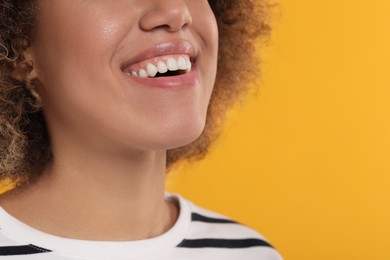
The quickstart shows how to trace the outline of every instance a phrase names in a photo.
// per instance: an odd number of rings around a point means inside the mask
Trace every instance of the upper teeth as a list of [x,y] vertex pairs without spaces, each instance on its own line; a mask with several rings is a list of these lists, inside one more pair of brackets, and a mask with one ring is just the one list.
[[145,68],[141,68],[139,71],[133,70],[132,70],[126,73],[129,75],[131,75],[135,77],[147,78],[148,77],[155,77],[158,73],[163,74],[169,71],[173,71],[182,70],[191,71],[192,65],[190,58],[186,55],[178,56],[176,55],[177,58],[173,57],[169,57],[168,59],[158,61],[156,65],[155,65],[150,62],[147,63]]

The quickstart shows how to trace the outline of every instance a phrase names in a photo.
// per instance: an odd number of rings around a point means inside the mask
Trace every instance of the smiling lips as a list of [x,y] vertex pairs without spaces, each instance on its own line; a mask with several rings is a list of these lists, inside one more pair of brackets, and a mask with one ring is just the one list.
[[163,77],[180,75],[185,74],[191,71],[192,67],[192,63],[188,54],[173,54],[171,55],[165,55],[151,58],[132,65],[126,68],[124,72],[128,75],[136,77],[144,78],[148,78]]
[[122,70],[125,76],[133,82],[146,86],[175,89],[194,87],[198,85],[201,77],[197,65],[198,51],[191,42],[184,40],[177,40],[158,44],[140,53],[127,62],[122,66]]

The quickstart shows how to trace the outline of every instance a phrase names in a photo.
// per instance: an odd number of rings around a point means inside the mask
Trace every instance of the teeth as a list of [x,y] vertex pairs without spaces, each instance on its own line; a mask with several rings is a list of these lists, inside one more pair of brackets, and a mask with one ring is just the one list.
[[157,67],[150,63],[148,63],[147,66],[147,73],[149,77],[155,77],[157,73],[158,72]]
[[179,57],[178,62],[177,60],[178,68],[181,70],[185,70],[187,69],[187,65],[186,61],[183,57]]
[[177,61],[173,58],[169,58],[167,61],[167,68],[171,71],[177,71],[179,69]]
[[169,71],[186,70],[187,72],[191,71],[192,67],[192,64],[189,57],[187,56],[181,56],[176,60],[175,58],[171,57],[167,59],[166,63],[162,61],[158,61],[157,65],[151,64],[153,63],[147,63],[146,68],[147,69],[141,69],[137,72],[138,71],[132,71],[128,73],[135,77],[146,78],[151,77],[151,78],[155,77],[158,73],[163,74]]
[[192,64],[189,58],[187,57],[186,56],[186,61],[187,69],[186,67],[187,71],[191,71],[192,67]]
[[167,72],[168,70],[167,66],[164,62],[160,61],[159,61],[157,65],[158,71],[158,72],[162,74]]
[[147,72],[143,69],[142,68],[139,72],[139,77],[143,78],[147,78],[148,76]]

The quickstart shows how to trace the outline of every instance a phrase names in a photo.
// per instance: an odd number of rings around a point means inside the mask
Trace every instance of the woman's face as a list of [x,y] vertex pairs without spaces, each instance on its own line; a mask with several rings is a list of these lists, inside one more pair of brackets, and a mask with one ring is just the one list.
[[163,150],[185,145],[195,140],[201,133],[205,124],[206,112],[215,79],[218,47],[218,38],[216,21],[207,0],[38,0],[39,6],[36,28],[29,53],[34,63],[35,72],[41,83],[37,89],[43,100],[43,108],[52,138],[56,138],[97,145],[125,148]]

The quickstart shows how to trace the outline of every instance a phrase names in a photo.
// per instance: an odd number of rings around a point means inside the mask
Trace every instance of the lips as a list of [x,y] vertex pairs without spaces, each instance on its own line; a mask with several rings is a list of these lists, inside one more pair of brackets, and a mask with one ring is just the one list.
[[124,70],[124,73],[135,77],[148,78],[148,77],[152,78],[162,76],[172,76],[176,75],[185,74],[191,71],[192,66],[192,62],[187,54],[178,54],[172,55],[166,55],[160,56],[145,60],[135,64],[131,65]]
[[122,71],[125,75],[129,79],[145,85],[161,87],[188,87],[196,85],[198,83],[199,79],[198,71],[195,65],[196,62],[197,52],[194,46],[189,41],[181,40],[179,41],[167,42],[159,44],[140,53],[121,66]]
[[155,46],[144,51],[143,51],[123,64],[121,67],[123,71],[128,67],[137,63],[160,56],[169,55],[180,54],[189,55],[190,60],[194,61],[198,53],[193,45],[189,41],[181,40],[179,41],[175,41],[162,43]]

